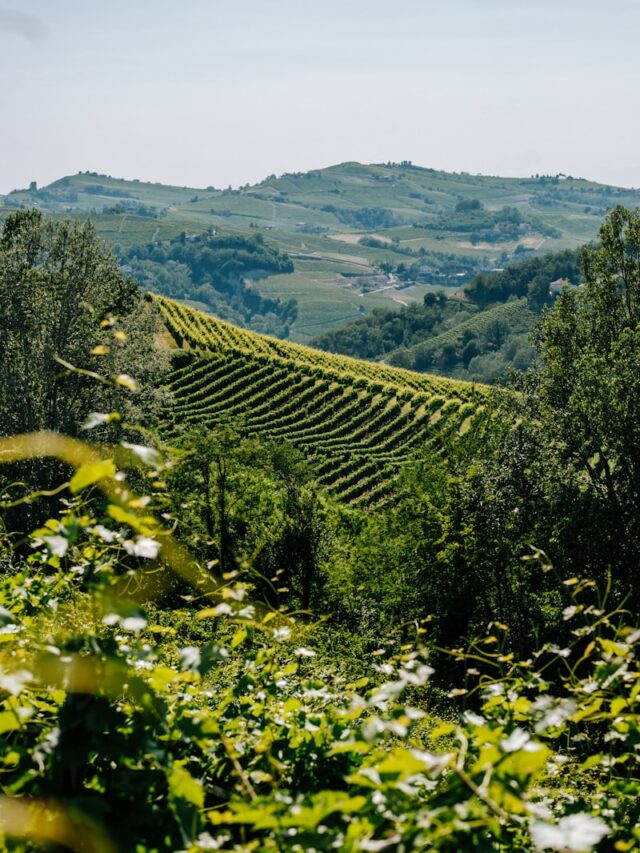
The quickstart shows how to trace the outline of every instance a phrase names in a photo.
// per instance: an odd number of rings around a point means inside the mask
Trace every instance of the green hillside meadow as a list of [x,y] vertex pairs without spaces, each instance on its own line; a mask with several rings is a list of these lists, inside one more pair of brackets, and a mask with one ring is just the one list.
[[175,424],[197,424],[213,427],[226,417],[238,421],[246,432],[269,440],[290,442],[309,458],[320,484],[341,501],[360,506],[372,506],[389,497],[394,476],[412,451],[423,447],[441,448],[451,436],[466,433],[486,393],[486,387],[416,373],[329,354],[243,330],[174,301],[154,296],[168,330],[183,352],[174,358],[175,368],[168,383],[175,400],[170,416]]
[[[502,267],[515,259],[582,245],[595,237],[604,212],[617,203],[633,207],[640,203],[640,192],[562,175],[512,178],[446,172],[405,162],[380,164],[348,162],[321,169],[268,177],[259,183],[232,189],[176,187],[85,172],[63,178],[45,187],[16,190],[0,199],[0,218],[19,206],[35,206],[55,216],[69,215],[80,220],[90,215],[100,235],[120,253],[139,245],[160,244],[184,233],[194,235],[213,229],[217,233],[250,236],[257,234],[292,258],[294,273],[255,277],[253,285],[263,297],[298,300],[298,314],[288,333],[292,340],[307,343],[328,330],[380,307],[399,307],[422,301],[426,292],[446,286],[452,292],[480,270]],[[416,268],[410,275],[401,271],[408,265]]]

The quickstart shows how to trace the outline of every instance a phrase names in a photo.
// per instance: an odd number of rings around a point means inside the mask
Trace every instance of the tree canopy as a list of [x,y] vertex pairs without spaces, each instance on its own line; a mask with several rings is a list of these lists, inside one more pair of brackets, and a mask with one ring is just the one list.
[[[94,440],[105,437],[110,412],[117,407],[123,423],[132,418],[141,423],[152,423],[157,414],[155,382],[164,365],[164,357],[153,345],[154,317],[136,283],[123,275],[114,257],[105,249],[91,224],[45,220],[39,211],[25,209],[8,215],[0,234],[0,437],[49,430],[76,437],[89,417],[95,413],[103,427],[92,433]],[[28,487],[48,488],[57,475],[48,463],[33,463],[11,473]]]
[[539,412],[549,441],[558,448],[561,463],[574,466],[584,477],[584,487],[597,505],[598,528],[604,543],[609,543],[609,559],[628,575],[636,566],[640,532],[637,513],[640,508],[640,331],[640,212],[617,207],[607,217],[601,229],[599,246],[584,249],[581,258],[585,282],[583,287],[561,294],[553,311],[546,313],[536,334],[542,359],[535,377]]
[[127,326],[133,326],[132,319],[141,309],[141,295],[136,284],[123,275],[114,259],[102,246],[92,225],[45,221],[39,211],[18,211],[8,216],[0,233],[0,434],[7,435],[45,429],[55,430],[74,435],[87,414],[102,400],[113,393],[113,389],[90,381],[79,372],[65,370],[62,361],[81,370],[106,370],[115,375],[130,367],[131,345],[127,346],[128,330],[113,338],[112,329],[119,317]]

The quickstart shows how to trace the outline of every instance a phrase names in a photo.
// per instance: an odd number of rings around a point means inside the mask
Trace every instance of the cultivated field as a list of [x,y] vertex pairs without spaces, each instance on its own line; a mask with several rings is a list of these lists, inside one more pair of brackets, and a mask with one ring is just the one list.
[[[345,163],[319,170],[272,176],[253,186],[230,189],[180,187],[117,179],[89,172],[62,178],[45,188],[15,191],[0,199],[0,218],[14,207],[35,205],[56,215],[91,216],[100,234],[111,244],[126,249],[137,244],[156,244],[184,234],[199,234],[213,228],[218,234],[262,235],[267,242],[290,254],[295,266],[294,275],[259,278],[254,285],[262,295],[295,296],[299,315],[289,328],[290,339],[304,342],[375,307],[394,307],[421,300],[427,289],[463,283],[478,270],[502,267],[517,258],[564,248],[575,248],[594,238],[606,209],[619,203],[632,208],[640,205],[640,192],[562,176],[507,178],[443,172],[406,163],[369,165]],[[372,293],[356,276],[369,276],[399,265],[422,267],[410,292],[393,287]],[[516,211],[522,223],[501,233],[499,220],[492,222],[506,207]],[[460,205],[480,203],[477,228],[473,216],[461,224]]]
[[303,452],[310,462],[320,482],[332,495],[347,503],[367,507],[386,501],[393,491],[393,478],[410,453],[426,445],[436,452],[448,442],[467,431],[486,394],[485,387],[415,373],[330,354],[243,330],[164,297],[153,297],[167,327],[182,352],[175,354],[175,368],[169,382],[176,401],[170,417],[175,427],[189,423],[214,426],[227,416],[242,424],[246,434],[254,434],[268,440],[289,442]]

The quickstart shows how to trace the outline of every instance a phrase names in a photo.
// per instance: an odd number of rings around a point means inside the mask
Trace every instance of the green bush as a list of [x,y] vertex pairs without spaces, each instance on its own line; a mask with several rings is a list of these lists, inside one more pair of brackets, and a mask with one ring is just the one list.
[[[55,438],[40,449],[82,463],[68,485],[72,496],[64,513],[34,533],[28,558],[3,542],[4,575],[0,589],[1,709],[2,829],[14,848],[39,842],[73,838],[76,848],[102,850],[443,850],[593,850],[604,837],[619,850],[632,850],[640,843],[638,762],[640,673],[637,664],[640,635],[622,608],[609,614],[588,581],[566,580],[573,601],[563,614],[573,637],[565,649],[547,645],[521,661],[508,651],[508,628],[500,624],[467,649],[451,652],[463,672],[460,686],[449,691],[447,711],[430,684],[432,672],[427,653],[415,644],[375,650],[357,680],[346,678],[339,663],[314,650],[314,629],[250,600],[251,590],[238,574],[217,578],[196,563],[155,520],[151,508],[162,499],[142,500],[123,487],[115,457],[98,457],[84,446]],[[119,465],[160,464],[151,448],[121,449]],[[12,438],[0,446],[4,457],[26,455],[29,445]],[[179,610],[160,606],[168,595],[181,602]],[[416,626],[419,643],[426,628]]]

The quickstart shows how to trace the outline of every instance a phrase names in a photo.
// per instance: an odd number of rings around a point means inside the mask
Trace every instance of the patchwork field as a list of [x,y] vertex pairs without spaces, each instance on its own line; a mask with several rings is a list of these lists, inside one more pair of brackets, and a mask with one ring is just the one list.
[[[407,162],[365,165],[351,162],[313,171],[270,176],[257,185],[226,189],[167,186],[86,172],[63,178],[46,187],[16,190],[0,199],[0,218],[16,206],[36,206],[55,216],[92,217],[99,233],[120,252],[137,245],[157,245],[182,234],[195,235],[208,231],[249,236],[260,233],[266,241],[291,255],[295,268],[294,274],[258,278],[252,283],[262,295],[293,297],[298,301],[298,316],[289,329],[290,339],[307,342],[329,328],[379,307],[393,307],[421,300],[428,289],[458,286],[479,270],[501,267],[521,256],[577,247],[594,238],[605,211],[618,202],[632,208],[640,204],[640,192],[561,175],[512,178],[441,172]],[[415,268],[404,280],[390,279],[388,288],[371,288],[365,278],[400,266]]]

